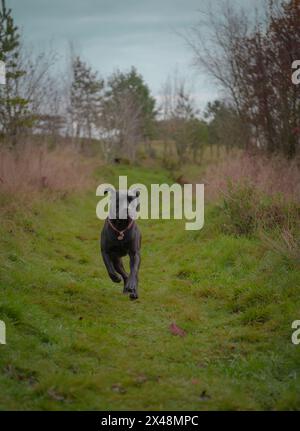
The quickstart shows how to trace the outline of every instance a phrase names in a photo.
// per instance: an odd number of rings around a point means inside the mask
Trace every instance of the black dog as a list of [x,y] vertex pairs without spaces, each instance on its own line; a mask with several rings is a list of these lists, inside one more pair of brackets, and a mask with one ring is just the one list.
[[[140,264],[140,260],[141,234],[135,221],[129,216],[128,207],[139,195],[139,191],[117,191],[110,190],[112,194],[112,202],[110,211],[110,215],[106,220],[101,233],[101,251],[103,259],[109,275],[113,282],[118,283],[123,279],[124,283],[123,293],[129,293],[131,299],[138,299],[138,272]],[[125,270],[121,258],[129,254],[130,262],[130,274],[128,275]],[[135,206],[137,208],[137,201]]]

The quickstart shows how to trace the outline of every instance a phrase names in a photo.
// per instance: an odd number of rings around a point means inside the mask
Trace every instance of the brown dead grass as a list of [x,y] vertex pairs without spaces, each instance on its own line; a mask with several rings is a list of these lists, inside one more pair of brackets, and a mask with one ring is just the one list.
[[216,163],[208,166],[204,176],[204,182],[206,185],[206,197],[210,200],[215,200],[222,196],[227,189],[229,180],[233,183],[246,182],[262,192],[269,196],[280,194],[287,199],[300,203],[300,176],[299,161],[294,160],[290,161],[277,157],[268,158],[261,155],[250,155],[245,152],[240,154],[229,154]]
[[4,148],[0,150],[0,191],[6,193],[31,192],[39,192],[46,190],[57,192],[69,192],[86,189],[89,185],[91,181],[91,175],[95,167],[95,161],[82,157],[70,148],[50,150],[45,146],[40,146],[27,144],[16,151],[9,150]]

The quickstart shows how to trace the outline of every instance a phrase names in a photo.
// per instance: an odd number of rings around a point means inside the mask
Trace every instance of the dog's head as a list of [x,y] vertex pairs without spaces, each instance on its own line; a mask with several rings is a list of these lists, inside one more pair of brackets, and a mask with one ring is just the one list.
[[141,192],[137,189],[129,190],[115,190],[111,188],[107,188],[104,193],[107,194],[109,191],[111,194],[111,201],[109,215],[109,219],[129,219],[127,218],[136,219],[136,213],[139,209],[139,202],[138,198]]

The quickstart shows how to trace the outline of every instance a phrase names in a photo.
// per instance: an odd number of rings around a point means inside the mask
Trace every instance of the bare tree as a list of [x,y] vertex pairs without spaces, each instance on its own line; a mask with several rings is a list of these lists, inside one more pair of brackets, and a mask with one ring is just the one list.
[[265,20],[258,17],[251,21],[242,10],[236,10],[228,3],[221,2],[221,9],[217,11],[211,9],[202,14],[202,20],[186,35],[186,39],[194,54],[195,65],[205,69],[229,96],[244,126],[245,134],[249,136],[245,141],[245,147],[253,135],[258,143],[269,152],[281,151],[291,158],[296,154],[299,137],[296,132],[299,128],[299,86],[293,86],[291,82],[291,63],[300,57],[300,4],[298,0],[280,1],[275,0],[267,2]]
[[28,107],[32,120],[31,128],[28,128],[27,131],[41,132],[47,135],[58,136],[65,127],[65,118],[63,110],[63,91],[60,78],[58,72],[52,72],[53,66],[55,66],[57,61],[57,54],[51,49],[39,53],[32,47],[28,48],[22,47],[20,59],[20,65],[26,72],[22,77],[20,81],[19,91],[23,98],[28,99]]
[[161,112],[162,120],[161,120],[164,139],[164,158],[166,159],[168,155],[169,140],[172,139],[175,144],[178,160],[180,164],[186,162],[188,154],[192,147],[194,147],[194,156],[197,153],[196,148],[198,142],[195,133],[196,117],[198,113],[190,91],[187,87],[185,79],[183,77],[179,77],[176,70],[172,77],[168,77],[162,88],[161,101]]

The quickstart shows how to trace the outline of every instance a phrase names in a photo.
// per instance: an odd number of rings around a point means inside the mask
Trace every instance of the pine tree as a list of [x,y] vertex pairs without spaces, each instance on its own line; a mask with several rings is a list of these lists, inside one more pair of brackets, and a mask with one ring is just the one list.
[[31,126],[32,120],[29,114],[28,107],[29,101],[22,97],[20,87],[20,81],[26,72],[20,66],[20,37],[17,26],[14,23],[11,9],[6,8],[5,0],[1,0],[0,9],[0,60],[4,61],[6,66],[6,85],[0,88],[0,131],[12,138],[12,142],[16,144],[16,136],[26,127]]
[[177,152],[179,160],[179,164],[184,163],[186,160],[187,154],[192,143],[194,139],[193,134],[193,129],[192,124],[195,119],[197,112],[194,107],[194,103],[189,92],[185,88],[184,83],[181,83],[176,90],[176,95],[175,106],[173,114],[173,120],[175,125],[174,129],[173,138],[175,142]]
[[73,123],[76,127],[75,134],[78,139],[81,136],[92,138],[93,127],[96,125],[101,110],[102,90],[104,86],[103,80],[99,79],[97,72],[93,72],[89,66],[78,57],[75,57],[72,62],[72,70],[73,78],[71,88],[70,107],[70,111]]

